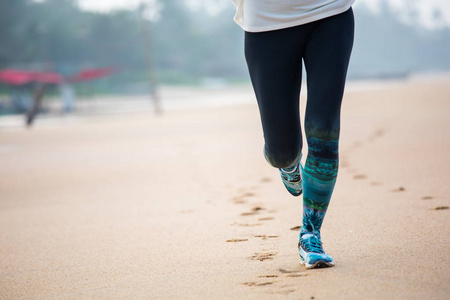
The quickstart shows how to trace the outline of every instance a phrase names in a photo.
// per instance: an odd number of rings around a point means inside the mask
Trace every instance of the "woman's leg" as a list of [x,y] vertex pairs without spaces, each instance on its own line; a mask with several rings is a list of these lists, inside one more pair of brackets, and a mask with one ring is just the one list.
[[348,65],[353,44],[354,22],[352,8],[347,12],[318,21],[305,47],[304,61],[306,69],[308,88],[308,102],[306,107],[305,124],[306,139],[308,143],[308,156],[302,172],[303,180],[303,225],[300,231],[299,246],[300,256],[308,269],[318,266],[334,266],[333,259],[323,250],[320,229],[331,198],[336,180],[338,168],[338,151],[341,105]]
[[301,61],[303,45],[303,39],[298,33],[298,27],[273,31],[256,33],[245,32],[245,54],[250,75],[258,103],[265,140],[265,157],[270,164],[277,168],[287,168],[298,163],[301,154],[302,142],[299,113],[299,97],[301,82]]
[[304,208],[302,234],[311,233],[320,239],[320,230],[334,187],[338,170],[338,145],[340,126],[340,112],[348,65],[353,44],[354,22],[352,8],[346,12],[318,21],[317,26],[310,36],[305,48],[304,58],[307,75],[308,95],[307,106],[305,116],[305,130],[308,146],[308,156],[302,173],[303,177]]

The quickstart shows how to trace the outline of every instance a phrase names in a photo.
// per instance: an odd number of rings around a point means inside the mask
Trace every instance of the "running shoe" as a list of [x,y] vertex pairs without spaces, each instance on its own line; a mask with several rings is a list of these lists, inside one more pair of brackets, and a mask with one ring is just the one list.
[[314,233],[301,230],[304,231],[300,233],[300,237],[298,245],[299,253],[301,258],[301,262],[305,265],[307,269],[317,268],[332,267],[334,266],[334,262],[331,256],[324,251],[319,233]]
[[293,167],[284,169],[282,168],[279,169],[283,183],[288,191],[294,196],[298,196],[302,194],[302,177],[301,177],[299,164],[297,164]]

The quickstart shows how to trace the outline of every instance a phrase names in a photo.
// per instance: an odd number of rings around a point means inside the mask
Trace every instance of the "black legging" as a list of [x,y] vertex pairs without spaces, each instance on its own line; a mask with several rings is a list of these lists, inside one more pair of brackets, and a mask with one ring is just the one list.
[[[333,141],[331,146],[336,145],[339,138],[340,120],[340,111],[348,64],[353,44],[354,28],[353,12],[351,8],[346,12],[306,24],[279,30],[253,33],[245,31],[245,54],[252,82],[259,106],[265,141],[265,157],[271,165],[278,168],[284,168],[289,167],[298,162],[301,154],[302,144],[302,139],[299,114],[299,100],[302,72],[302,58],[306,66],[308,94],[307,106],[305,116],[305,131],[308,143],[316,145],[318,141]],[[320,149],[311,149],[320,154]],[[337,148],[331,151],[337,152]]]

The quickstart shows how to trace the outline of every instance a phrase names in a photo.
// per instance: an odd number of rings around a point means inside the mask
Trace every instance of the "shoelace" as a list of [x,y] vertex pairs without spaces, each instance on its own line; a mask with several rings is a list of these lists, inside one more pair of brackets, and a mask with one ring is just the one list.
[[320,240],[316,235],[313,235],[303,240],[302,242],[304,246],[308,252],[320,253],[324,253],[324,251],[322,247],[322,244]]
[[308,221],[312,228],[311,236],[307,238],[302,240],[302,242],[308,252],[323,253],[325,253],[323,249],[322,244],[320,237],[320,231],[316,230],[314,225],[311,220],[308,220]]

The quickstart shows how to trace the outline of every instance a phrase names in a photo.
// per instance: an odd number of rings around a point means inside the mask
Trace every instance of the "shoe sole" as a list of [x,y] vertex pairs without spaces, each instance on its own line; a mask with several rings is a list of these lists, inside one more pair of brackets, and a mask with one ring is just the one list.
[[305,265],[306,269],[323,268],[334,267],[335,265],[333,262],[317,261],[313,264],[312,265],[305,262],[305,261],[301,256],[301,264]]
[[300,196],[301,194],[302,196],[302,191],[301,191],[298,193],[293,193],[287,189],[290,194],[296,197]]

